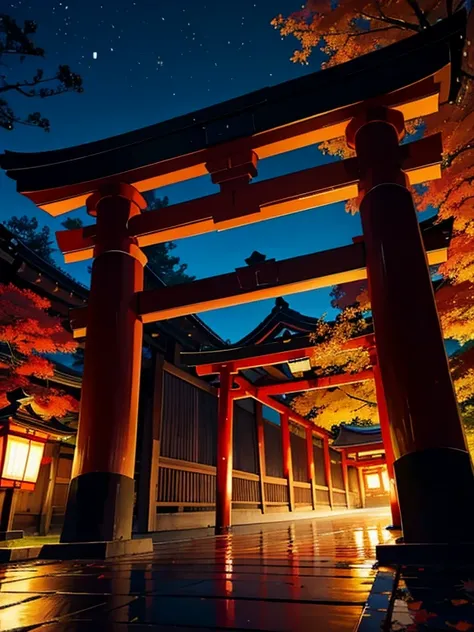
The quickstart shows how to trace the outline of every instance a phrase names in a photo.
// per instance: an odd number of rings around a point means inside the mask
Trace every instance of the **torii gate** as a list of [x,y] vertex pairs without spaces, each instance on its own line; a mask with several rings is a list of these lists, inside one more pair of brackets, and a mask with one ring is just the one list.
[[[386,399],[396,461],[395,469],[405,540],[411,542],[473,541],[472,529],[468,521],[450,519],[460,507],[474,504],[474,480],[455,398],[416,213],[408,185],[440,177],[441,140],[436,136],[400,146],[405,121],[437,112],[439,103],[456,98],[466,16],[461,12],[418,35],[345,64],[138,131],[72,148],[37,154],[4,153],[0,164],[17,183],[19,191],[53,216],[87,205],[88,213],[98,219],[92,227],[58,233],[58,242],[68,262],[94,257],[89,304],[85,313],[74,315],[73,326],[87,334],[79,430],[62,538],[63,542],[129,539],[131,534],[138,397],[143,323],[246,301],[340,283],[368,276],[379,366]],[[242,225],[358,196],[365,241],[348,247],[280,262],[267,262],[212,279],[151,291],[143,291],[143,268],[146,262],[141,246]],[[345,135],[357,157],[250,185],[259,159]],[[221,193],[144,214],[145,202],[139,192],[210,173]],[[228,432],[229,373],[221,390],[220,423]]]
[[[317,390],[374,380],[381,432],[385,451],[385,461],[390,484],[391,527],[400,529],[401,521],[394,470],[395,457],[382,379],[377,359],[375,338],[374,334],[365,334],[349,340],[344,344],[343,349],[364,349],[368,352],[372,368],[358,373],[337,375],[307,379],[298,379],[261,386],[254,386],[240,376],[235,377],[241,370],[274,365],[312,357],[314,353],[314,347],[306,337],[292,341],[284,341],[216,351],[181,352],[181,358],[186,365],[194,367],[199,376],[219,374],[221,402],[219,425],[220,432],[218,446],[217,475],[218,479],[216,517],[216,533],[225,533],[231,525],[232,479],[232,444],[233,400],[248,396],[280,412],[282,420],[288,418],[288,409],[272,397],[311,390]],[[291,411],[291,418],[306,429],[308,445],[312,446],[312,433],[318,435],[323,441],[326,481],[330,481],[329,448],[328,434]],[[290,452],[290,442],[288,424],[282,424],[284,471],[289,470],[285,458]],[[308,451],[308,477],[313,486],[315,479],[312,447]],[[347,464],[343,461],[344,476],[347,476]],[[332,485],[328,484],[331,507]]]

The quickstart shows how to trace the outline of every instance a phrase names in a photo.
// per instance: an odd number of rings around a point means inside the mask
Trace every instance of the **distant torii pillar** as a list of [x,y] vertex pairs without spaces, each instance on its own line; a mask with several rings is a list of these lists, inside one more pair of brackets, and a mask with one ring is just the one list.
[[394,465],[395,459],[390,424],[380,368],[377,356],[376,349],[373,347],[368,350],[374,376],[374,381],[381,434],[384,447],[387,471],[390,488],[389,492],[390,496],[390,504],[392,521],[391,528],[401,528],[401,518],[395,479]]
[[356,150],[359,165],[361,202],[360,209],[366,252],[366,260],[378,358],[392,431],[396,461],[394,465],[405,541],[411,543],[473,542],[474,534],[469,520],[453,519],[463,508],[474,506],[474,479],[470,458],[467,450],[446,354],[431,281],[415,208],[401,164],[400,140],[404,133],[404,121],[401,112],[380,107],[367,107],[364,114],[352,120],[347,129],[348,144]]
[[231,367],[227,365],[222,365],[219,376],[220,380],[218,407],[217,450],[216,479],[216,510],[215,531],[216,535],[225,535],[231,528],[232,488],[233,454],[233,420],[234,398],[232,391],[233,378]]

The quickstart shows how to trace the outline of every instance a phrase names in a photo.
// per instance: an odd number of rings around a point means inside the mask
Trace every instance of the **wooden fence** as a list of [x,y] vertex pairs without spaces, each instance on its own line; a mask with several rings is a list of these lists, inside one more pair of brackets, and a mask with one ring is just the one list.
[[[205,382],[158,358],[155,375],[145,374],[142,386],[139,431],[137,440],[136,495],[136,527],[140,532],[159,529],[160,514],[179,514],[212,510],[215,506],[217,435],[217,391]],[[331,508],[359,507],[361,501],[357,472],[350,466],[344,471],[345,464],[340,453],[330,448],[319,438],[312,436],[312,455],[308,454],[309,445],[305,430],[295,424],[289,423],[289,443],[291,450],[291,471],[287,478],[283,473],[282,429],[278,423],[266,419],[261,404],[251,399],[234,401],[232,507],[236,510],[254,510],[258,522],[258,514],[295,511],[308,511]],[[13,528],[43,533],[60,528],[64,517],[73,456],[73,446],[48,444],[34,492],[18,492]],[[310,456],[314,461],[314,481],[310,479]],[[328,481],[326,474],[325,457],[330,464]]]
[[[206,383],[165,362],[162,366],[161,393],[154,396],[161,402],[158,412],[156,405],[148,411],[148,437],[151,431],[159,443],[159,453],[152,464],[148,479],[156,483],[148,484],[141,480],[138,504],[150,502],[147,521],[141,524],[141,530],[154,530],[159,526],[160,514],[199,512],[213,509],[215,505],[217,428],[217,393]],[[251,399],[234,401],[233,460],[233,479],[232,502],[233,509],[253,509],[263,513],[280,511],[356,507],[360,506],[357,473],[346,476],[347,490],[344,485],[344,464],[339,452],[329,448],[331,482],[326,480],[323,440],[312,436],[315,481],[310,481],[308,466],[308,444],[304,429],[290,423],[290,436],[292,475],[287,478],[283,477],[282,430],[279,424],[264,418],[261,405]]]

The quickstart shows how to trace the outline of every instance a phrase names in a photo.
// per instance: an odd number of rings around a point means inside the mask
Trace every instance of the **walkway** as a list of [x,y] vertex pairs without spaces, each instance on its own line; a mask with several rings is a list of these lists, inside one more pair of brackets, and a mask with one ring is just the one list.
[[376,574],[372,568],[375,545],[393,537],[385,530],[389,512],[365,510],[338,516],[270,525],[239,527],[231,536],[157,544],[153,555],[97,563],[75,562],[33,562],[0,567],[0,630],[25,629],[43,632],[135,631],[158,630],[197,631],[231,629],[238,630],[352,632],[360,617]]

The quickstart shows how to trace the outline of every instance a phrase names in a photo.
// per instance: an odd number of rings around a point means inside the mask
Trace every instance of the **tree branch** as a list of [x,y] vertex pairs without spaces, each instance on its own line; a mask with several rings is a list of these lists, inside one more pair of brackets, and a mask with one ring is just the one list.
[[23,82],[19,82],[12,84],[6,84],[0,87],[0,94],[11,90],[15,90],[27,96],[36,96],[36,94],[31,94],[21,90],[22,88],[29,87],[33,88],[41,84],[48,83],[55,81],[60,81],[57,75],[50,77],[46,78],[42,78],[43,72],[40,70],[38,70],[36,76],[29,81],[25,80]]
[[357,31],[334,31],[323,33],[321,33],[321,39],[325,40],[329,37],[336,36],[359,37],[370,35],[377,32],[384,32],[399,28],[395,26],[391,25],[389,26],[380,27],[369,30]]
[[430,25],[423,11],[416,0],[406,0],[409,6],[411,7],[419,21],[420,25],[423,29],[429,28]]
[[366,405],[373,406],[371,407],[376,407],[377,403],[350,394],[345,391],[340,387],[335,387],[339,390],[345,395],[349,398],[362,402]]
[[468,143],[450,154],[447,154],[442,163],[443,168],[447,168],[451,166],[455,159],[462,154],[467,151],[474,150],[474,137],[470,140],[466,142]]
[[376,28],[365,31],[351,32],[347,33],[348,37],[362,37],[366,35],[370,35],[374,33],[381,32],[385,32],[399,28],[396,26],[392,25],[390,26]]
[[374,20],[383,22],[391,24],[400,28],[404,30],[411,30],[418,33],[420,30],[418,25],[399,19],[388,16],[384,13],[381,6],[379,2],[376,2],[379,14],[379,17],[361,11],[360,14],[364,17],[369,20]]

